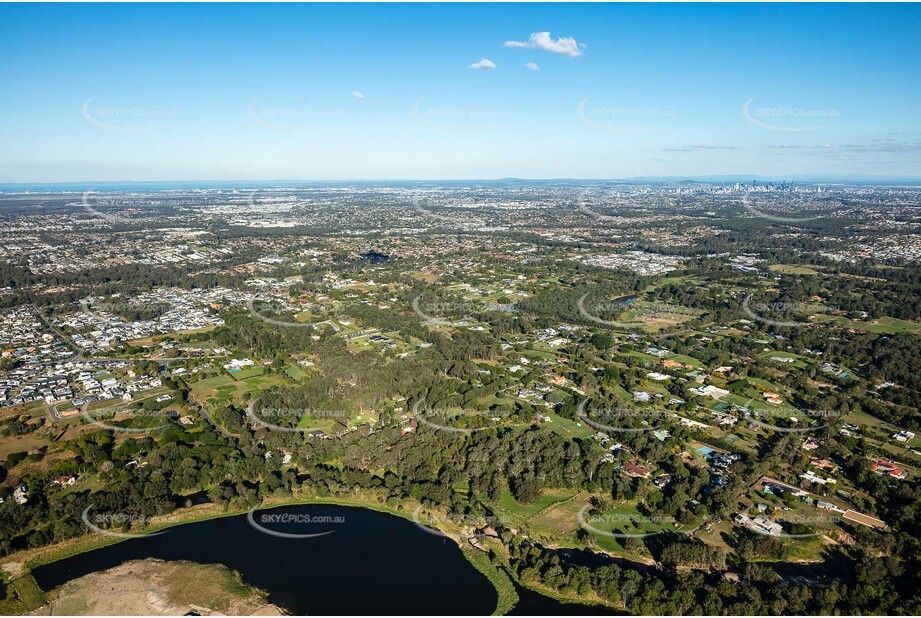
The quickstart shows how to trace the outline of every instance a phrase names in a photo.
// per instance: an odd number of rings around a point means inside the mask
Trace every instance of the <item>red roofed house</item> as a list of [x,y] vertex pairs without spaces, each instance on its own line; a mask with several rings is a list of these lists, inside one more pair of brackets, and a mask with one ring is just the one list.
[[884,461],[878,461],[873,464],[872,468],[874,472],[880,475],[887,474],[893,478],[904,479],[906,475],[895,464]]
[[648,478],[651,474],[651,472],[642,466],[635,462],[628,462],[623,467],[624,473],[631,477]]

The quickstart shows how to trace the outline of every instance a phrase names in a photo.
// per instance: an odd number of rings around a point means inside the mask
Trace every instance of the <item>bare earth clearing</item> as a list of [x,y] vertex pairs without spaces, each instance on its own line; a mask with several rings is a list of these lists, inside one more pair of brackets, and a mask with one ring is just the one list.
[[244,583],[239,574],[221,565],[204,565],[183,561],[171,562],[153,559],[126,562],[114,568],[80,577],[58,588],[49,595],[52,599],[48,605],[37,611],[35,615],[185,615],[191,612],[200,615],[278,616],[285,614],[280,608],[267,602],[263,592]]

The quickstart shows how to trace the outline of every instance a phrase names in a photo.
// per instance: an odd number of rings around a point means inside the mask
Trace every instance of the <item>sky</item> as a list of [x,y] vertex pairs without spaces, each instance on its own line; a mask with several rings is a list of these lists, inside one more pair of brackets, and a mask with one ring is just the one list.
[[276,4],[30,5],[2,4],[0,12],[0,182],[204,180],[290,180],[564,178],[625,178],[658,176],[755,175],[781,178],[809,174],[921,177],[921,5],[803,4]]

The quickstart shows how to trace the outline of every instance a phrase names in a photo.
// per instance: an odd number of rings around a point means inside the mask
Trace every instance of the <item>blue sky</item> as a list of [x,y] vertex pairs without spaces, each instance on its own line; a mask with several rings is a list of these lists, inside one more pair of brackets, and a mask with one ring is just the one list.
[[28,182],[102,180],[292,179],[615,178],[658,175],[756,174],[779,177],[806,174],[921,176],[921,8],[917,5],[460,4],[289,5],[5,5],[0,5],[0,182]]

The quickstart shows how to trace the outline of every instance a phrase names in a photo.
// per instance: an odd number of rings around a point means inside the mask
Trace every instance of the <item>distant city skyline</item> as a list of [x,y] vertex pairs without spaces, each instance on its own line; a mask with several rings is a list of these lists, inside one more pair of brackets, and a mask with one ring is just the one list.
[[918,179],[921,175],[921,82],[921,9],[917,5],[813,4],[723,4],[289,5],[5,5],[0,5],[0,83],[4,84],[0,107],[0,183],[223,181],[368,181],[502,179],[628,179],[663,177]]

